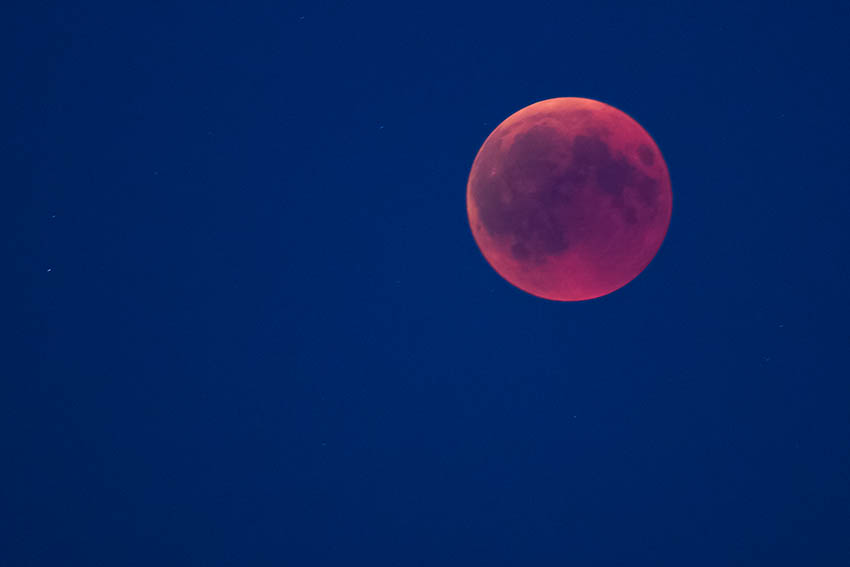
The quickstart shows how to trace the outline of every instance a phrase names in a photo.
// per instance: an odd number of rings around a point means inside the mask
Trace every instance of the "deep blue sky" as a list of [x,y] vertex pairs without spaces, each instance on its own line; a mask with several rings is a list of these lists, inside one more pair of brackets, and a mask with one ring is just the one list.
[[[12,566],[556,566],[850,566],[850,377],[847,287],[850,279],[847,2],[744,2],[647,2],[432,6],[290,5],[285,2],[27,2],[4,18],[8,78],[2,91],[6,193],[12,197],[5,221],[10,306],[0,394],[0,564]],[[465,180],[480,143],[503,118],[528,104],[558,95],[596,98],[628,112],[654,136],[670,168],[674,194],[672,225],[658,256],[635,281],[610,296],[582,303],[550,303],[512,288],[487,265],[471,237],[465,211]]]

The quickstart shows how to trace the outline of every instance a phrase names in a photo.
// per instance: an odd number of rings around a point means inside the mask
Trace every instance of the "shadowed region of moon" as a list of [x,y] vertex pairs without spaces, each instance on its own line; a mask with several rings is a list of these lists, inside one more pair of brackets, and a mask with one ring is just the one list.
[[629,116],[605,103],[583,98],[558,98],[538,102],[511,115],[490,134],[474,160],[467,188],[467,207],[472,232],[487,261],[508,281],[535,296],[564,301],[586,300],[608,294],[633,280],[655,256],[666,234],[672,210],[672,196],[668,171],[658,148],[647,132]]

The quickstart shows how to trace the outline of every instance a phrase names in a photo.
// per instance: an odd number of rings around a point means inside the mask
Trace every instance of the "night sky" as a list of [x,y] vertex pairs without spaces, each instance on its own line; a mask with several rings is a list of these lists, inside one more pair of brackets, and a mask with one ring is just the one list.
[[[618,2],[391,4],[288,2],[46,2],[19,2],[4,18],[3,157],[8,197],[3,223],[7,270],[0,416],[0,566],[589,566],[850,566],[850,190],[848,2]],[[542,99],[570,96],[594,98],[624,110],[652,134],[669,167],[673,191],[673,221],[658,254],[641,276],[611,295],[584,302],[555,302],[534,297],[508,284],[486,263],[469,230],[464,193],[472,161],[488,134],[511,113]]]

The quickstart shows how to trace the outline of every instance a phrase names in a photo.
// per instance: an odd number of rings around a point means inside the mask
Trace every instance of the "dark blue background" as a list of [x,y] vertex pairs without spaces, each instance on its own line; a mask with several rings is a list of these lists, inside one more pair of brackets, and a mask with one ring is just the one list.
[[[847,566],[850,562],[850,378],[847,285],[850,278],[848,165],[847,2],[724,2],[649,2],[390,6],[269,2],[26,3],[5,18],[4,158],[7,162],[7,246],[11,305],[0,399],[1,565],[304,565]],[[465,180],[480,143],[501,120],[525,105],[558,95],[596,98],[628,112],[654,136],[670,168],[675,198],[671,229],[657,257],[637,280],[608,297],[581,303],[545,302],[509,286],[487,265],[471,237],[465,211]]]

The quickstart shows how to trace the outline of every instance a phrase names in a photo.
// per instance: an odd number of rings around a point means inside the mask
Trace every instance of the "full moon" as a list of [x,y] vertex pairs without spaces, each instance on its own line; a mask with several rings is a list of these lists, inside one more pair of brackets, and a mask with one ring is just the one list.
[[535,296],[557,301],[578,301],[601,297],[623,287],[643,271],[658,251],[668,229],[672,208],[672,191],[667,167],[655,142],[638,123],[622,111],[598,101],[581,98],[554,98],[530,105],[509,116],[489,135],[473,161],[467,188],[467,210],[472,233],[487,262],[508,282]]

